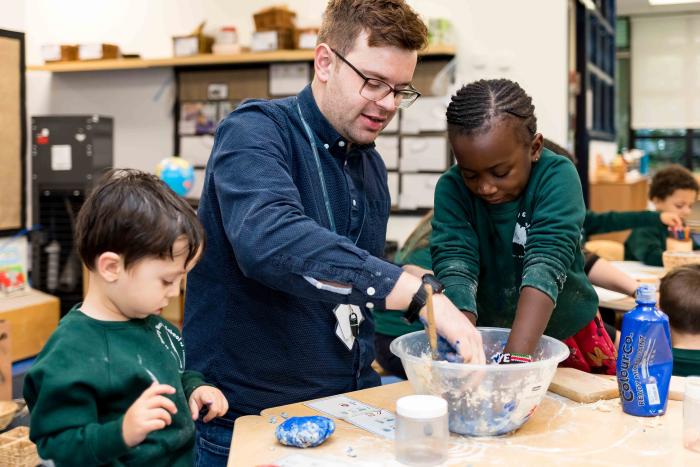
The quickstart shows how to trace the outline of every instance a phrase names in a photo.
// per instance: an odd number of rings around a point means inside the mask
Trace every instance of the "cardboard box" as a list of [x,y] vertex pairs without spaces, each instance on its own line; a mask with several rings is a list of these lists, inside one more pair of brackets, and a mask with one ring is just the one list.
[[66,45],[48,44],[41,46],[41,53],[42,57],[46,63],[65,61],[74,61],[78,59],[78,45]]
[[78,55],[80,60],[92,60],[115,59],[120,57],[120,51],[118,46],[113,44],[88,44],[79,44]]
[[253,33],[251,40],[251,51],[255,52],[266,51],[271,51],[285,49],[294,49],[294,29],[277,29],[279,30],[263,31],[257,31]]
[[385,162],[386,168],[390,170],[398,168],[399,148],[399,141],[398,136],[388,136],[380,135],[375,140],[375,148]]
[[417,134],[423,132],[441,132],[447,130],[446,111],[449,98],[444,96],[422,96],[413,104],[408,109],[402,110],[401,121],[401,130],[402,134]]
[[436,186],[441,174],[402,174],[401,179],[401,193],[399,199],[399,207],[403,209],[432,208],[434,204],[434,194]]
[[27,293],[21,296],[4,298],[0,299],[0,320],[5,320],[9,325],[12,331],[11,361],[21,360],[38,354],[58,324],[60,313],[60,304],[59,299],[51,295],[36,290],[30,289]]
[[8,322],[4,321],[0,321],[0,400],[10,400],[12,397],[12,362],[11,353],[10,330],[10,326]]
[[437,171],[442,172],[448,168],[447,145],[447,140],[445,136],[417,137],[407,137],[402,137],[401,146],[401,153],[400,168],[401,172]]
[[173,54],[175,57],[188,56],[211,53],[214,41],[212,36],[205,35],[200,33],[173,37]]

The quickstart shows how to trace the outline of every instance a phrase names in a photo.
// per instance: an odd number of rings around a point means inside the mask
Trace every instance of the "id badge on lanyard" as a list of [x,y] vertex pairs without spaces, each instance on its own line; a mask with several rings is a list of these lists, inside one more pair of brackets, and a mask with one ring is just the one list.
[[[360,325],[364,319],[363,314],[359,306],[346,304],[338,304],[333,311],[337,321],[335,333],[341,342],[350,350],[352,350],[356,339],[359,335],[359,331]],[[336,232],[335,220],[333,214],[327,190],[326,184],[314,138],[310,128],[304,118],[297,100],[297,110],[305,130],[315,161],[320,181],[320,185],[323,195],[330,228],[334,232]],[[312,278],[305,279],[318,287],[322,283]],[[365,211],[363,214],[362,225],[355,244],[359,239],[364,223]],[[367,209],[366,202],[363,210]]]

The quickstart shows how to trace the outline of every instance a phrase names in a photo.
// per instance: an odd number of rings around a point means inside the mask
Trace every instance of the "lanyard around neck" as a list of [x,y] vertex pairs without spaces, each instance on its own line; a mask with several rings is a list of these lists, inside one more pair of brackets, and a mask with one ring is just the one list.
[[312,150],[318,173],[329,223],[330,230],[336,233],[336,226],[326,185],[325,177],[322,170],[320,159],[313,135],[309,126],[302,114],[299,104],[297,99],[296,105],[298,113],[303,125],[310,145]]

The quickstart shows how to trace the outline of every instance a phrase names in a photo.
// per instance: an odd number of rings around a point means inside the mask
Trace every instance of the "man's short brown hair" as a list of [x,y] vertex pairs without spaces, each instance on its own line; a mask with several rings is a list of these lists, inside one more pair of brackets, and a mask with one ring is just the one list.
[[664,168],[656,173],[652,180],[649,193],[649,200],[656,198],[662,201],[673,194],[677,190],[692,190],[697,193],[699,189],[698,183],[691,172],[687,169],[677,164],[674,164]]
[[347,54],[353,47],[356,39],[364,29],[368,34],[368,43],[369,47],[392,46],[406,50],[422,50],[427,44],[427,28],[412,8],[402,0],[330,0],[323,15],[323,19],[318,38],[318,43],[326,43],[342,54]]
[[661,279],[660,292],[660,309],[668,315],[670,326],[675,330],[681,333],[694,334],[700,334],[700,293],[700,264],[695,264],[678,267],[672,270]]

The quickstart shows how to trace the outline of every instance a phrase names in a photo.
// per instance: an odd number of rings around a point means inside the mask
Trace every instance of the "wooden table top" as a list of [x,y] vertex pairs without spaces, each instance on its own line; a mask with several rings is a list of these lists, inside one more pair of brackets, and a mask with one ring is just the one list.
[[[652,283],[658,286],[659,279],[665,274],[665,268],[646,265],[640,262],[632,261],[611,261],[610,263],[633,278],[643,283]],[[628,311],[637,306],[634,298],[627,296],[622,297],[622,294],[617,294],[619,297],[606,298],[606,294],[599,293],[599,307],[606,308],[618,311]],[[616,294],[612,291],[611,294]]]
[[[684,449],[682,438],[682,402],[669,400],[666,414],[662,417],[648,418],[633,417],[623,413],[618,399],[586,404],[577,403],[548,392],[534,415],[523,427],[512,435],[494,438],[471,438],[451,435],[447,466],[484,465],[494,464],[523,466],[528,465],[700,465],[700,454]],[[316,411],[298,403],[264,410],[260,416],[240,417],[235,424],[228,467],[272,465],[290,456],[302,456],[303,462],[292,465],[318,466],[347,465],[378,466],[400,466],[394,459],[393,441],[372,434],[341,420],[336,420],[336,431],[322,446],[310,449],[300,449],[283,446],[276,441],[274,432],[283,412],[290,416],[319,415]],[[408,381],[345,394],[348,396],[377,407],[394,411],[397,398],[413,393]]]

